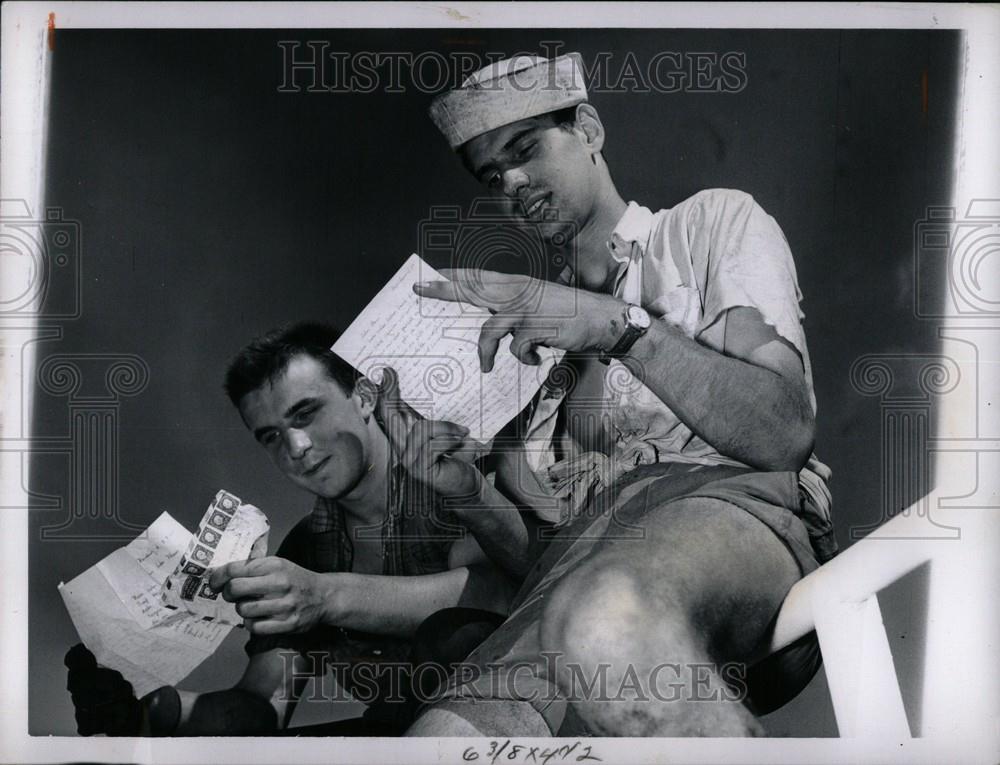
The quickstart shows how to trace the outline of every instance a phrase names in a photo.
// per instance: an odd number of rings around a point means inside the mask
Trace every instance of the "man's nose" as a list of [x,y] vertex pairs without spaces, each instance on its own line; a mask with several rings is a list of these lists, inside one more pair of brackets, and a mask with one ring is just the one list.
[[291,458],[298,460],[302,458],[311,447],[311,441],[305,431],[292,429],[288,431],[286,435],[286,447]]
[[513,198],[517,198],[521,189],[527,187],[529,183],[529,178],[522,168],[516,167],[505,170],[502,175],[503,193],[507,196]]

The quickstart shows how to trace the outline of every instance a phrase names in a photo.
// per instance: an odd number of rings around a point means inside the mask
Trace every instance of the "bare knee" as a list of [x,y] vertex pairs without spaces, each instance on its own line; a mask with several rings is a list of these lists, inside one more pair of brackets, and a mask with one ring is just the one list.
[[543,650],[565,657],[569,660],[590,664],[606,662],[613,664],[621,660],[631,660],[637,651],[641,653],[659,646],[673,650],[688,642],[689,630],[681,609],[670,603],[653,602],[645,592],[641,574],[634,563],[617,555],[592,558],[569,572],[554,590],[543,612],[540,627],[540,638]]
[[553,590],[543,610],[540,626],[540,638],[544,650],[558,650],[575,644],[577,639],[586,635],[593,637],[598,632],[604,632],[610,624],[628,613],[634,614],[639,609],[638,594],[631,573],[622,567],[612,566],[597,567],[587,562],[570,570]]

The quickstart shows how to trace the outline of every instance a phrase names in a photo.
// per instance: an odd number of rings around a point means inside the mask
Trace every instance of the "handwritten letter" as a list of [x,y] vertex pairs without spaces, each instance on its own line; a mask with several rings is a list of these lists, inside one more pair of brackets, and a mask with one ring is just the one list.
[[509,352],[510,336],[501,341],[493,370],[486,374],[480,372],[477,345],[480,329],[490,314],[487,310],[466,304],[422,298],[411,291],[414,282],[445,280],[415,253],[410,257],[342,335],[331,349],[375,382],[381,381],[381,369],[390,366],[398,373],[402,399],[428,419],[445,420],[468,427],[472,438],[486,443],[532,399],[563,352],[543,347],[537,349],[543,363],[538,366],[524,365]]

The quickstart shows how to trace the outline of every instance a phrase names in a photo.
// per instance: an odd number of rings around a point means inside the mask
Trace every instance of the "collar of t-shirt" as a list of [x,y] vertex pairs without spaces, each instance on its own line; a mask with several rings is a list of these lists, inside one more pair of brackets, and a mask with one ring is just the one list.
[[631,201],[613,230],[606,245],[610,256],[619,264],[612,292],[615,296],[628,302],[639,304],[641,300],[641,262],[648,248],[653,226],[654,216],[651,210]]

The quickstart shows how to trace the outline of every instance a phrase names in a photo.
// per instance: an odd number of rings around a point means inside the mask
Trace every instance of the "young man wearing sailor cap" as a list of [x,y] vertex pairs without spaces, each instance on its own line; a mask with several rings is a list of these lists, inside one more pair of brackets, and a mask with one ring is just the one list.
[[[534,506],[556,533],[525,581],[506,623],[466,659],[481,671],[452,680],[444,699],[426,709],[410,730],[411,735],[546,735],[583,729],[599,736],[755,735],[764,732],[755,715],[780,706],[804,687],[820,663],[813,635],[765,659],[770,626],[790,586],[836,552],[829,515],[828,469],[813,456],[815,402],[794,263],[780,228],[747,193],[709,189],[659,212],[625,200],[616,188],[602,153],[607,135],[597,110],[588,102],[579,53],[552,59],[521,57],[492,64],[433,102],[430,115],[462,162],[493,196],[515,199],[528,219],[572,221],[569,265],[557,282],[538,283],[528,277],[456,270],[449,281],[414,285],[423,298],[474,302],[495,312],[481,330],[480,352],[483,371],[491,370],[500,338],[512,334],[511,351],[525,363],[536,363],[535,346],[546,345],[568,351],[525,417],[517,458],[504,460],[496,482],[520,506]],[[519,295],[539,296],[532,310],[517,306]]]

